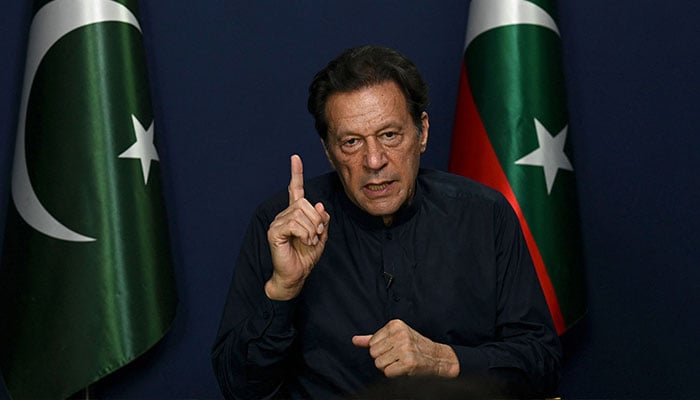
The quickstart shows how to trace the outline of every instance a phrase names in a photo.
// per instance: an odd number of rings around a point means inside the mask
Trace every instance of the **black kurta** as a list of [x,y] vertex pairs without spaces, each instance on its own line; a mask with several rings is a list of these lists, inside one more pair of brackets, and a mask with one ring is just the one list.
[[415,198],[411,204],[399,210],[391,226],[385,226],[380,217],[370,216],[350,202],[336,173],[324,175],[305,183],[305,196],[311,203],[322,202],[330,215],[329,238],[322,256],[307,280],[300,296],[288,302],[271,301],[265,296],[264,285],[273,271],[266,233],[271,221],[289,204],[286,191],[262,204],[253,218],[240,253],[212,357],[215,371],[223,393],[228,398],[262,398],[275,394],[293,398],[326,398],[360,391],[383,376],[375,367],[367,349],[354,347],[351,341],[353,335],[372,334],[393,319],[400,319],[431,340],[450,345],[459,359],[461,376],[482,376],[526,387],[535,394],[549,394],[555,389],[559,378],[560,346],[516,216],[507,202],[499,193],[467,179],[438,171],[421,170],[417,179]]

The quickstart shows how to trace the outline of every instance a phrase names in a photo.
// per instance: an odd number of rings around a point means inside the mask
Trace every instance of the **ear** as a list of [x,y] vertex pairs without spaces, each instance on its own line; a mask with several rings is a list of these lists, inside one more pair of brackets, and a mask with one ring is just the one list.
[[334,162],[332,157],[329,151],[327,143],[322,139],[321,138],[321,143],[324,150],[326,156],[332,169],[335,170],[336,170]]
[[421,116],[421,132],[419,138],[419,148],[421,154],[425,152],[427,148],[427,145],[429,133],[429,118],[427,112],[423,112]]

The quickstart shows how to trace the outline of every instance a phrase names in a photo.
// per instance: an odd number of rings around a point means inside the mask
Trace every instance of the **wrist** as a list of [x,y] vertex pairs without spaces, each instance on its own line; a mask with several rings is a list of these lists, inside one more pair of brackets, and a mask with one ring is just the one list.
[[265,294],[269,299],[279,301],[285,301],[290,300],[298,296],[303,286],[303,282],[291,285],[287,285],[281,284],[276,280],[274,275],[264,285]]
[[460,370],[459,360],[454,350],[451,346],[443,344],[437,344],[437,355],[436,359],[438,359],[436,375],[449,378],[455,378],[459,376]]

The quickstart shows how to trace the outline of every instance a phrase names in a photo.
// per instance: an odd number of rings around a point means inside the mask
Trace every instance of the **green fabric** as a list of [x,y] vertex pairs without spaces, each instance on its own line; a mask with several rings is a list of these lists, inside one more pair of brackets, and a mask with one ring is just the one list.
[[[482,33],[467,45],[464,61],[468,80],[479,115],[495,152],[535,239],[556,294],[565,324],[568,327],[584,315],[586,307],[575,173],[566,103],[565,82],[562,67],[561,37],[555,30],[538,24],[511,21]],[[526,156],[540,148],[536,127],[537,122],[552,136],[567,135],[563,150],[573,169],[557,168],[555,174],[550,173],[551,187],[547,184],[544,168],[527,161]],[[531,7],[535,5],[543,19],[557,20],[554,1],[519,1]],[[504,16],[514,2],[497,0],[487,2],[492,16],[497,14],[499,21],[509,21]],[[474,15],[470,14],[469,24],[475,23]]]
[[[0,273],[0,368],[12,398],[66,398],[131,361],[155,344],[167,330],[173,318],[177,302],[160,177],[160,161],[148,159],[146,171],[139,159],[119,157],[137,142],[137,132],[150,130],[153,119],[146,69],[142,34],[136,23],[137,2],[60,0],[37,3],[30,35],[25,85],[26,107],[20,107],[18,138],[24,136],[24,146],[17,147],[13,172],[13,201],[8,212]],[[70,239],[65,230],[51,230],[46,217],[34,219],[40,212],[28,206],[31,197],[17,188],[22,180],[19,152],[24,152],[29,185],[47,216],[77,235]],[[98,15],[93,22],[75,21],[82,14],[101,14],[87,9],[86,3],[100,11],[115,10],[120,17],[105,22]],[[30,69],[32,49],[37,50],[46,38],[56,41],[42,53],[32,78]],[[62,35],[60,26],[77,25]],[[25,134],[19,132],[26,120]]]

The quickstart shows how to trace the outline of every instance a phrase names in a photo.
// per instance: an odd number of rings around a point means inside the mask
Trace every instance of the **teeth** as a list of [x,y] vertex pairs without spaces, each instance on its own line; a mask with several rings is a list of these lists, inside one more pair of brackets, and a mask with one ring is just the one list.
[[367,188],[372,191],[378,191],[383,189],[387,187],[389,185],[386,183],[378,185],[374,184],[371,184],[367,185]]

